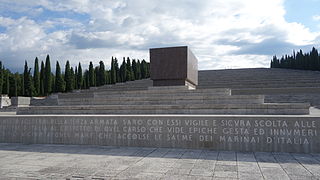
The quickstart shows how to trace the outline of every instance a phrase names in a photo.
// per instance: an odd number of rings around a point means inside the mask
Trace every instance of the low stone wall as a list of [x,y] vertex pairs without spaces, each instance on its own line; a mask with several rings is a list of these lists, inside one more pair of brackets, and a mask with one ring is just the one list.
[[0,93],[0,109],[4,107],[7,107],[11,105],[11,99],[6,95],[1,95]]
[[12,97],[11,100],[11,105],[14,106],[18,107],[25,106],[29,106],[30,104],[30,99],[32,98],[28,97]]
[[99,145],[122,146],[162,147],[181,148],[203,148],[217,150],[254,151],[264,151],[308,153],[312,152],[316,153],[320,153],[320,117],[302,116],[227,116],[201,115],[197,116],[193,115],[184,116],[180,115],[144,115],[140,116],[128,115],[113,116],[103,115],[96,116],[92,115],[57,115],[29,116],[0,116],[0,143],[28,143],[65,144]]

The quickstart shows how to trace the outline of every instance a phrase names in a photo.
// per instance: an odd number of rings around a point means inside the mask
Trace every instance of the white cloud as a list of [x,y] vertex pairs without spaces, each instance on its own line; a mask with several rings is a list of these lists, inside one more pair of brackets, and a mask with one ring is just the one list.
[[320,15],[314,15],[313,18],[314,21],[320,21]]
[[[24,59],[33,60],[36,55],[44,59],[47,53],[51,54],[53,60],[65,61],[70,59],[74,66],[80,60],[86,65],[90,59],[95,62],[102,60],[108,60],[113,56],[120,58],[124,56],[130,56],[134,58],[148,59],[148,49],[152,47],[183,45],[190,45],[199,60],[199,68],[206,69],[253,67],[269,67],[269,60],[274,53],[290,53],[290,48],[303,47],[315,44],[316,39],[320,36],[320,32],[312,32],[302,24],[296,23],[289,23],[284,19],[285,11],[283,5],[283,0],[263,0],[259,1],[253,0],[204,0],[200,1],[186,0],[178,0],[174,1],[168,0],[159,1],[155,0],[121,0],[117,1],[83,0],[52,1],[46,0],[30,1],[24,0],[3,0],[4,7],[16,12],[24,13],[26,17],[16,19],[2,17],[0,12],[0,26],[5,27],[6,31],[0,34],[0,58],[6,61],[24,61]],[[88,16],[88,21],[70,17],[49,17],[43,21],[37,21],[37,14],[49,10],[64,13],[74,13]],[[30,14],[31,10],[35,10],[39,13]]]

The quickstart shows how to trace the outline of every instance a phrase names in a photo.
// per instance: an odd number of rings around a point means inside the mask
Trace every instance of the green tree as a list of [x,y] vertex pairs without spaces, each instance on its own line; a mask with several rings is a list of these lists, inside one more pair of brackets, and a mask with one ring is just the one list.
[[3,81],[4,79],[3,84],[2,94],[9,94],[10,90],[10,86],[9,77],[10,73],[8,69],[5,69],[5,67],[3,67]]
[[22,81],[23,77],[23,74],[21,74],[17,72],[14,74],[17,84],[17,96],[22,96],[23,95],[22,93],[23,79]]
[[84,81],[83,85],[84,89],[88,89],[90,86],[89,75],[89,71],[87,70],[85,70],[84,75]]
[[79,61],[77,76],[77,85],[78,89],[82,89],[83,87],[83,77],[81,64]]
[[3,84],[3,68],[2,61],[0,61],[0,96],[2,94]]
[[10,74],[9,81],[10,85],[9,96],[12,97],[16,97],[18,96],[18,92],[17,81],[15,74]]
[[138,60],[136,65],[137,71],[136,69],[137,73],[137,79],[141,79],[141,65],[140,60]]
[[320,70],[320,59],[319,55],[318,50],[313,47],[311,51],[308,53],[303,53],[302,50],[298,51],[297,53],[294,51],[293,50],[293,55],[284,55],[280,60],[278,59],[274,56],[272,60],[271,61],[271,68],[287,68],[294,69],[313,70]]
[[147,64],[145,60],[142,60],[140,67],[141,69],[141,75],[142,79],[144,79],[148,77],[148,69]]
[[99,66],[96,66],[94,70],[95,77],[94,75],[95,82],[95,86],[100,86],[100,76],[99,71],[100,73],[99,68]]
[[99,65],[99,85],[102,86],[100,85],[105,85],[106,83],[106,77],[105,66],[102,60],[101,62],[100,60]]
[[72,77],[73,79],[71,72],[70,64],[69,61],[67,61],[65,67],[65,76],[64,78],[66,85],[65,91],[68,92],[72,91],[73,90],[73,86]]
[[134,80],[136,80],[140,79],[138,76],[138,71],[137,64],[135,59],[133,59],[132,62],[132,69],[134,76]]
[[110,79],[111,74],[111,70],[105,72],[106,84],[111,84],[111,77]]
[[133,76],[133,72],[131,64],[130,59],[131,58],[127,57],[126,68],[126,81],[130,81],[134,80]]
[[116,57],[114,60],[114,66],[116,73],[116,82],[121,82],[120,73],[120,71],[118,61]]
[[61,70],[58,60],[56,63],[56,67],[55,82],[55,91],[58,92],[64,92],[65,90],[65,82],[62,77]]
[[123,58],[123,61],[120,67],[120,79],[121,81],[119,82],[125,82],[127,78],[126,79],[127,74],[127,70],[126,65],[125,58]]
[[44,93],[46,96],[50,94],[52,91],[52,81],[51,70],[50,59],[49,55],[47,55],[45,65],[45,70],[44,85]]
[[40,93],[40,80],[39,65],[38,59],[37,57],[35,58],[34,69],[33,79],[34,89],[35,94],[37,97]]
[[111,84],[115,84],[117,82],[116,75],[117,77],[115,66],[115,61],[113,57],[112,56],[111,65],[110,76],[110,80]]
[[78,75],[77,77],[78,73],[78,67],[75,67],[75,70],[74,75],[75,73],[74,80],[74,89],[79,89],[78,84]]
[[319,54],[317,50],[318,49],[316,49],[313,47],[310,53],[310,62],[311,60],[310,65],[310,69],[313,70],[317,70],[318,64],[318,60]]
[[94,79],[95,75],[94,69],[93,64],[90,60],[89,69],[89,73],[88,71],[89,75],[88,73],[89,77],[89,85],[88,83],[89,87],[91,87],[95,86],[95,77]]
[[[43,61],[41,61],[40,77],[40,95],[45,95],[44,87],[45,85],[44,80],[45,82],[45,66]],[[23,82],[22,84],[24,84]],[[24,89],[23,87],[22,89]]]
[[75,89],[75,83],[76,85],[75,76],[75,70],[74,72],[73,67],[70,68],[71,75],[72,89],[72,90]]
[[51,85],[52,89],[52,90],[51,94],[53,92],[56,85],[55,84],[55,74],[51,73],[52,81]]
[[31,67],[29,70],[27,63],[27,61],[25,61],[24,71],[23,75],[24,73],[24,88],[25,88],[24,92],[24,96],[32,97],[33,95],[33,87],[32,80],[31,71]]

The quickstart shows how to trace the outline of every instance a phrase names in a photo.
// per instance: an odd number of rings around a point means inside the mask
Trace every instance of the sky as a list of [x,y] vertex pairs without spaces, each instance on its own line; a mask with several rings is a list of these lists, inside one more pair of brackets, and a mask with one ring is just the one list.
[[14,71],[22,71],[25,59],[31,68],[35,57],[45,61],[46,55],[50,53],[52,68],[57,60],[63,65],[68,59],[74,67],[80,62],[84,68],[92,61],[96,66],[101,59],[108,66],[113,55],[122,61],[122,57],[130,57],[134,59],[145,59],[149,62],[149,49],[158,47],[181,46],[188,45],[198,59],[199,69],[219,69],[269,67],[270,61],[273,55],[281,56],[285,54],[290,54],[294,50],[310,51],[313,46],[320,50],[320,0],[203,0],[197,1],[191,0],[65,0],[0,0],[0,59],[6,67]]

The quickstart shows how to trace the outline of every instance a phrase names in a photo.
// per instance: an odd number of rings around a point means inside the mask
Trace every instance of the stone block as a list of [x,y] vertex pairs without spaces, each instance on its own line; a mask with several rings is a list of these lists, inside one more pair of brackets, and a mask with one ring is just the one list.
[[0,98],[0,108],[6,107],[11,105],[11,99],[6,95],[1,95]]
[[195,87],[198,83],[198,60],[187,46],[183,46],[179,47],[157,48],[150,49],[150,62],[151,78],[153,81],[153,86],[188,86]]
[[31,105],[30,104],[30,102],[31,98],[29,97],[13,97],[11,98],[12,106],[20,107],[27,106]]

